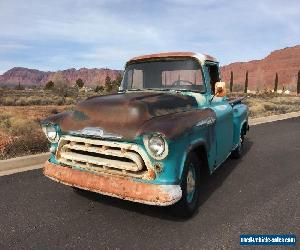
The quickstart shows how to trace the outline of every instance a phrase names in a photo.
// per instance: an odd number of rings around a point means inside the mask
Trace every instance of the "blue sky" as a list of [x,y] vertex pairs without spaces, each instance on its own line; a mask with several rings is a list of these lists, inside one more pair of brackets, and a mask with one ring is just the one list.
[[244,0],[208,0],[204,1],[184,0],[139,1],[105,0],[54,0],[50,1],[36,0],[19,1],[15,0],[0,0],[0,74],[13,67],[20,66],[45,70],[56,70],[74,67],[79,68],[109,67],[121,70],[126,60],[133,56],[148,53],[166,51],[196,51],[210,54],[218,58],[222,65],[237,61],[244,61],[263,58],[273,50],[300,44],[300,0],[283,1],[271,0],[250,1]]

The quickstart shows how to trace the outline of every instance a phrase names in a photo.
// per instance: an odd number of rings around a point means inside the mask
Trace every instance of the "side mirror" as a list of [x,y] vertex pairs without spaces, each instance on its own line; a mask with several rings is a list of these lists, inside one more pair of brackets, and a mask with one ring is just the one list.
[[216,82],[215,85],[215,96],[218,97],[222,97],[226,96],[226,86],[225,82]]

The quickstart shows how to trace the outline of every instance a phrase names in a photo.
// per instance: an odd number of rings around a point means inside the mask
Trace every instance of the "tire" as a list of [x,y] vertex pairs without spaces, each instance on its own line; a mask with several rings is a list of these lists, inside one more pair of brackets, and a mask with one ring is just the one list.
[[197,210],[199,206],[200,184],[200,162],[195,154],[191,153],[186,160],[181,183],[182,196],[180,200],[174,205],[172,209],[173,213],[179,217],[188,218],[194,215]]
[[241,132],[239,145],[238,146],[236,149],[231,152],[231,158],[236,159],[237,159],[241,158],[243,154],[243,150],[244,136],[243,132]]

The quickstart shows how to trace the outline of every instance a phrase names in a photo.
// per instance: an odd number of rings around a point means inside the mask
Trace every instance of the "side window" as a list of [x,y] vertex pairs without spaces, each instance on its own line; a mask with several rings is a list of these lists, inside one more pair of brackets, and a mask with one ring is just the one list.
[[139,89],[143,88],[143,71],[141,70],[133,69],[128,71],[128,84],[130,87],[131,88],[135,89]]
[[215,83],[220,81],[218,67],[217,65],[207,65],[208,70],[210,78],[211,92],[213,95],[215,92]]
[[143,88],[143,71],[141,70],[134,69],[133,73],[133,77],[132,88],[136,89],[140,89]]

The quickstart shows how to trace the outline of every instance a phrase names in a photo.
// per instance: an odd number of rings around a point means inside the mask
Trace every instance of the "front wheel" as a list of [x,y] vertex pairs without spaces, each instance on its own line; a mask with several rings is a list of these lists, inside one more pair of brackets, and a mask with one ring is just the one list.
[[241,158],[241,157],[243,153],[243,149],[244,137],[243,132],[241,132],[240,139],[239,143],[236,149],[234,149],[231,153],[231,158],[237,159]]
[[186,161],[184,170],[181,183],[182,196],[178,203],[175,204],[173,208],[173,212],[181,217],[190,217],[194,214],[197,209],[199,205],[200,183],[200,165],[199,167],[200,162],[195,154],[191,153]]

